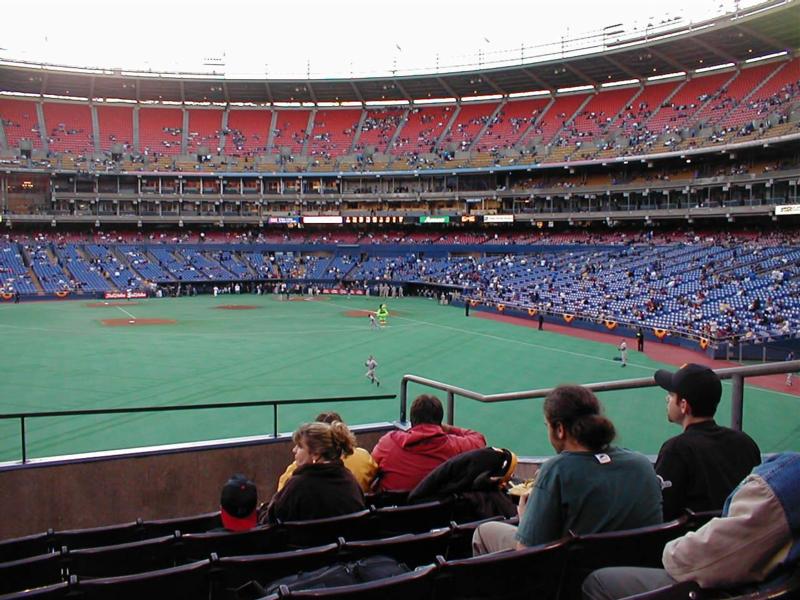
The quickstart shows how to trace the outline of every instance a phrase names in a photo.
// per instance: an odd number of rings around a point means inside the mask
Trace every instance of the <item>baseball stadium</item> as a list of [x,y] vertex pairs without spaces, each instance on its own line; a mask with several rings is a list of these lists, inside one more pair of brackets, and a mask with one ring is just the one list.
[[[792,598],[800,596],[800,487],[800,197],[800,7],[795,0],[771,0],[724,8],[700,22],[669,18],[634,32],[617,25],[550,46],[523,47],[512,60],[480,54],[478,62],[424,71],[393,69],[380,76],[282,78],[59,65],[0,54],[0,600],[15,598],[412,598]],[[767,517],[741,498],[755,484],[772,499]],[[633,568],[659,573],[659,585],[627,588]],[[676,566],[691,549],[695,568]]]

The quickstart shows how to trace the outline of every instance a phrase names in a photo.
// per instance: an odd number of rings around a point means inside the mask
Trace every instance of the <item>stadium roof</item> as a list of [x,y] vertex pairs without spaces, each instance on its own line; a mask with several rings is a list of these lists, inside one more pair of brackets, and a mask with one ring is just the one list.
[[794,53],[800,46],[800,2],[793,0],[774,0],[737,13],[640,37],[606,42],[585,48],[583,52],[565,51],[564,55],[518,65],[457,72],[407,76],[343,79],[228,79],[221,75],[152,73],[72,68],[16,62],[0,63],[0,90],[15,93],[82,98],[103,98],[135,101],[216,102],[223,103],[378,102],[520,94],[546,90],[552,92],[561,89],[652,77],[678,72],[687,72],[727,63],[741,64],[750,59],[785,52]]

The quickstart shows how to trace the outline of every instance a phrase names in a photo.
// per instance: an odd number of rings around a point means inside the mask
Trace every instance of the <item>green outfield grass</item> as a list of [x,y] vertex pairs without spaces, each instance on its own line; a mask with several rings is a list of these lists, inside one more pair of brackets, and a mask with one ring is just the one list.
[[[584,383],[650,375],[662,365],[631,351],[629,368],[621,370],[613,346],[486,319],[464,317],[463,310],[418,298],[387,300],[393,315],[386,330],[372,330],[366,318],[346,317],[346,311],[378,308],[378,298],[335,297],[312,301],[281,301],[272,296],[240,296],[150,299],[122,307],[89,308],[84,300],[0,305],[0,409],[1,413],[345,396],[397,392],[402,374],[410,373],[489,393],[541,388],[567,382]],[[27,422],[29,456],[39,457],[98,450],[271,433],[271,408],[111,416],[32,419]],[[455,424],[483,431],[492,445],[509,447],[524,455],[552,454],[543,425],[540,399],[488,405],[458,398]],[[665,422],[664,392],[658,388],[601,394],[601,398],[619,430],[618,444],[653,454],[678,428]],[[745,428],[767,452],[800,448],[800,413],[795,396],[750,387],[746,389]],[[399,399],[334,406],[350,424],[392,421],[399,416]],[[19,422],[0,420],[0,460],[19,459]],[[280,411],[280,430],[290,431],[319,412],[323,405],[288,407]],[[106,327],[100,320],[140,318],[176,319],[172,326]],[[381,388],[369,385],[363,364],[369,354],[377,357]],[[730,413],[728,383],[718,420],[727,425]],[[255,310],[215,310],[223,304],[256,304]],[[410,386],[411,398],[424,388]]]

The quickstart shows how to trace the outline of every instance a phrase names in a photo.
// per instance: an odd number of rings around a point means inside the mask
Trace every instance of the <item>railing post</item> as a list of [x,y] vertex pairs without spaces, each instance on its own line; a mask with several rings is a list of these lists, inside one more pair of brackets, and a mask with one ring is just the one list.
[[21,440],[22,460],[22,464],[26,463],[27,456],[26,449],[26,441],[25,420],[24,416],[20,418],[21,432]]
[[454,425],[454,394],[452,390],[448,390],[447,395],[447,425]]
[[731,377],[732,388],[731,397],[731,428],[738,431],[742,431],[743,413],[744,376],[737,374]]
[[405,424],[407,415],[407,393],[408,381],[405,377],[401,380],[400,403],[400,422]]
[[276,438],[278,437],[278,404],[273,402],[273,437]]

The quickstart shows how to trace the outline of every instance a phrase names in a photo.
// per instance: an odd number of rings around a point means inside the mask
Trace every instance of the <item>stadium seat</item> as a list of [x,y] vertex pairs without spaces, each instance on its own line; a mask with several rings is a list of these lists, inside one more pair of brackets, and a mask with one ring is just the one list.
[[710,521],[710,520],[721,516],[721,510],[705,511],[696,512],[688,509],[684,509],[686,514],[686,523],[685,525],[686,531],[695,531]]
[[407,504],[408,491],[383,491],[378,493],[370,494],[365,494],[365,502],[367,506],[371,506],[378,508],[389,506],[402,506]]
[[445,561],[441,556],[438,561],[439,567],[434,580],[434,600],[457,600],[518,600],[534,598],[553,598],[557,596],[566,562],[566,549],[570,540],[561,540],[551,544],[514,551],[499,552],[460,560]]
[[366,509],[352,514],[327,518],[302,521],[289,521],[279,523],[279,527],[286,537],[288,548],[305,548],[323,545],[337,541],[340,536],[349,539],[367,539],[376,535],[374,521],[370,510]]
[[208,598],[210,586],[210,560],[204,560],[173,568],[158,570],[140,574],[96,579],[78,579],[76,589],[81,599],[88,600],[140,600],[144,598],[181,598],[186,600]]
[[132,522],[102,527],[58,531],[54,533],[53,547],[65,546],[72,550],[80,548],[94,548],[100,546],[119,544],[140,540],[142,533],[142,520]]
[[415,534],[409,533],[392,537],[373,540],[356,540],[352,541],[342,540],[340,551],[344,560],[349,561],[367,556],[384,555],[391,557],[411,568],[434,563],[437,556],[449,556],[449,546],[452,535],[452,531],[448,528],[439,530]]
[[62,554],[58,552],[39,555],[9,562],[0,563],[0,594],[12,592],[54,584],[62,581]]
[[322,567],[335,561],[339,550],[339,544],[335,543],[317,547],[265,554],[224,557],[212,561],[213,585],[212,598],[229,598],[235,591],[251,582],[256,582],[263,587],[267,587],[271,581],[302,571],[309,571]]
[[291,591],[283,585],[277,593],[267,596],[262,600],[331,598],[335,598],[339,600],[406,600],[414,598],[421,599],[430,597],[436,566],[431,565],[413,572],[372,582],[354,585],[315,590],[297,591]]
[[50,551],[53,545],[53,531],[51,531],[11,539],[0,542],[0,562],[6,562],[13,561],[28,557],[41,555]]
[[58,600],[69,597],[74,597],[71,584],[67,582],[62,582],[46,586],[29,589],[9,594],[0,595],[0,600],[27,600],[31,599],[40,600]]
[[[451,524],[451,536],[449,542],[449,553],[448,558],[467,558],[472,556],[472,539],[475,529],[482,524],[487,522],[504,520],[501,517],[494,517],[460,524],[453,522]],[[516,519],[505,521],[511,524],[518,524],[518,518],[514,518]]]
[[146,538],[164,536],[179,531],[183,534],[208,532],[213,529],[222,527],[219,510],[216,512],[177,518],[156,520],[147,520],[142,523]]
[[379,508],[374,511],[375,529],[379,537],[408,533],[422,533],[438,527],[447,527],[452,519],[455,500],[449,499],[404,506],[392,506]]
[[702,600],[707,597],[706,593],[694,582],[684,582],[647,592],[628,597],[628,600]]
[[286,550],[286,537],[284,532],[280,527],[268,526],[241,532],[229,532],[225,531],[190,534],[181,536],[178,546],[180,557],[185,560],[208,558],[212,553],[222,556],[229,556],[266,553]]
[[70,574],[82,577],[108,577],[139,573],[175,566],[176,542],[179,538],[173,535],[116,545],[82,549],[66,552],[65,557],[65,564]]
[[667,542],[683,535],[686,529],[686,516],[658,525],[627,530],[575,536],[570,542],[567,557],[567,569],[565,579],[565,588],[562,592],[562,597],[568,599],[580,599],[580,588],[584,579],[593,571],[600,568],[614,566],[631,566],[660,568],[662,564],[661,560],[664,546]]

